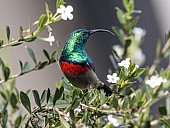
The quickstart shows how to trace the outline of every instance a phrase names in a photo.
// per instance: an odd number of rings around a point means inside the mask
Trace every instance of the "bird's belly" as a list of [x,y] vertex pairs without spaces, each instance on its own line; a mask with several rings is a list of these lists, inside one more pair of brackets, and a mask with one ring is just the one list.
[[69,81],[69,82],[75,86],[83,89],[87,89],[87,88],[100,86],[101,83],[94,72],[88,68],[88,67],[77,64],[76,64],[69,62],[62,61],[60,64],[60,66],[64,74]]

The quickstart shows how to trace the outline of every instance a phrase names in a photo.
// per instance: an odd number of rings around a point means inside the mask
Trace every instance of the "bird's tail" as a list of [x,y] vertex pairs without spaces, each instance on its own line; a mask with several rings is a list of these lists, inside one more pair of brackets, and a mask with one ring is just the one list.
[[98,90],[103,89],[107,96],[110,96],[113,92],[108,86],[104,84],[101,88],[101,86],[97,88],[100,89]]

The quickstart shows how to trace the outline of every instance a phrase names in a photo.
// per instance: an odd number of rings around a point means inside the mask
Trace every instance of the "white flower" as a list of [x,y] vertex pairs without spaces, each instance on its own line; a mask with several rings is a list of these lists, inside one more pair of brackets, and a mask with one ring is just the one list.
[[135,69],[138,69],[139,67],[140,66],[136,64],[135,67]]
[[119,63],[117,64],[121,67],[124,67],[128,69],[130,64],[130,58],[125,58],[127,59],[123,60]]
[[40,37],[38,38],[44,41],[46,41],[50,43],[50,46],[52,46],[52,44],[55,40],[54,36],[52,36],[52,32],[49,32],[49,37],[47,38],[40,38]]
[[60,13],[61,14],[61,18],[64,20],[67,20],[67,17],[70,21],[71,20],[73,19],[73,15],[70,13],[73,12],[73,7],[70,5],[69,4],[66,8],[64,5],[60,5],[60,8],[57,9],[57,13]]
[[106,80],[110,83],[117,83],[117,81],[121,78],[117,77],[117,75],[118,74],[114,73],[111,75],[107,75],[108,80]]
[[114,49],[115,51],[120,58],[122,57],[124,51],[122,47],[119,45],[114,45],[113,47],[113,51]]
[[77,109],[74,109],[75,114],[76,113],[80,113],[82,110],[79,108],[75,108]]
[[167,81],[167,80],[162,78],[161,76],[155,75],[153,76],[151,76],[150,79],[145,81],[146,85],[147,84],[152,88],[154,88],[162,84],[162,83],[166,83]]
[[68,122],[69,121],[70,113],[68,112],[65,116],[64,114],[64,119]]
[[109,114],[111,115],[107,115],[109,116],[107,117],[109,122],[115,126],[116,127],[118,127],[120,125],[120,121],[117,119],[112,116],[114,115]]
[[145,36],[146,32],[147,31],[139,27],[135,27],[132,31],[135,36],[135,37],[142,38]]
[[110,107],[106,104],[104,104],[103,103],[102,108],[107,109]]

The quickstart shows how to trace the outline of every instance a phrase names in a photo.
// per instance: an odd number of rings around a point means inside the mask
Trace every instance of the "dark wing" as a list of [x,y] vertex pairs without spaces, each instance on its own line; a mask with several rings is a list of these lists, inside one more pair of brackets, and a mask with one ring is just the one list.
[[95,67],[93,63],[91,63],[87,62],[86,64],[89,68],[90,69],[94,71],[95,73]]

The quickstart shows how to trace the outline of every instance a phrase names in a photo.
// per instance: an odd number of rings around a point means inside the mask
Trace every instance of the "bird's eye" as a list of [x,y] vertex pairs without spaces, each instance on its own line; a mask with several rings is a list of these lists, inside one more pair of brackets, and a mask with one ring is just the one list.
[[83,36],[84,36],[88,33],[83,32],[82,35]]

